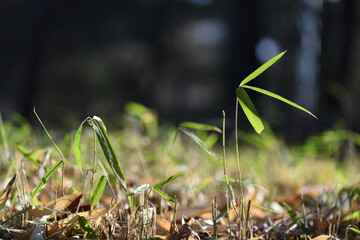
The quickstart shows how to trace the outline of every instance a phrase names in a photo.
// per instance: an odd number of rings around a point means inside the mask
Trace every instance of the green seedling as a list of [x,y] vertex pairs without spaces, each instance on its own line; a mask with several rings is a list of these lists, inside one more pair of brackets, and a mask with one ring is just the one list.
[[81,216],[80,216],[78,220],[78,222],[81,228],[84,232],[84,238],[89,239],[98,239],[96,233],[90,224],[86,219],[85,217]]
[[[60,154],[62,158],[62,160],[60,160],[55,164],[52,167],[45,175],[35,189],[32,194],[31,198],[33,201],[35,197],[43,187],[47,181],[51,178],[52,175],[54,175],[60,166],[63,165],[63,169],[62,170],[64,174],[64,166],[63,164],[65,160],[65,158],[62,152],[53,139],[47,130],[45,126],[42,122],[40,118],[36,112],[35,107],[34,107],[33,111],[37,118],[39,122],[57,150]],[[63,173],[62,178],[62,193],[64,196],[64,192]]]
[[279,100],[301,110],[311,115],[312,117],[317,118],[316,116],[306,109],[278,95],[263,89],[256,87],[245,85],[258,76],[277,61],[286,53],[286,50],[271,59],[265,63],[252,73],[243,80],[240,84],[236,91],[237,98],[246,116],[256,132],[260,134],[264,128],[264,126],[255,107],[247,93],[244,88],[250,89]]
[[89,119],[89,124],[95,129],[96,135],[99,141],[104,154],[109,164],[115,175],[120,182],[121,185],[128,194],[128,192],[126,184],[126,180],[119,161],[116,155],[113,147],[109,139],[105,126],[103,122],[99,117],[95,116],[94,117]]

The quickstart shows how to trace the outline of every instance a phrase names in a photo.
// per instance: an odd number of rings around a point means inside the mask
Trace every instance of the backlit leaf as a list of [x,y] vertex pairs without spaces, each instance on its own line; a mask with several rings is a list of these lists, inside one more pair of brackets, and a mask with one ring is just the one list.
[[168,201],[174,204],[175,204],[175,200],[167,194],[158,188],[153,188],[153,191],[157,193],[162,197]]
[[160,182],[155,185],[154,188],[158,188],[172,181],[181,176],[185,173],[185,171],[181,171],[183,172],[180,172]]
[[117,157],[110,141],[107,134],[105,126],[101,119],[95,116],[91,119],[91,123],[94,128],[104,154],[115,175],[118,179],[123,188],[127,191],[125,176],[124,175],[119,161]]
[[246,88],[259,92],[263,94],[279,100],[303,111],[307,113],[313,117],[317,119],[317,117],[309,111],[306,109],[297,104],[282,97],[276,94],[260,88],[251,86],[244,86],[242,87]]
[[215,131],[221,133],[222,131],[218,127],[206,124],[202,124],[193,122],[184,122],[179,125],[184,128],[188,128],[196,130],[207,131]]
[[239,87],[245,86],[244,85],[252,80],[258,76],[268,68],[281,58],[286,52],[287,51],[285,51],[281,53],[269,60],[261,66],[248,76],[240,83]]
[[107,180],[105,176],[102,176],[97,182],[91,192],[91,194],[90,205],[95,206],[99,201],[102,195],[104,189],[106,185],[106,182]]
[[264,128],[264,126],[255,107],[252,102],[245,90],[242,88],[238,88],[237,87],[236,92],[240,105],[242,108],[249,121],[257,133],[260,134]]
[[53,166],[45,175],[41,180],[39,184],[36,187],[31,196],[32,199],[37,195],[46,183],[50,178],[51,176],[55,174],[58,169],[63,163],[63,162],[64,161],[60,160],[55,164]]
[[81,136],[83,123],[82,123],[76,133],[74,137],[72,147],[76,162],[81,172],[82,173],[83,173],[82,168],[82,157],[80,147],[80,138]]
[[193,133],[186,129],[181,127],[179,127],[180,130],[187,135],[192,139],[211,157],[216,160],[219,160],[216,156],[205,144],[202,140]]

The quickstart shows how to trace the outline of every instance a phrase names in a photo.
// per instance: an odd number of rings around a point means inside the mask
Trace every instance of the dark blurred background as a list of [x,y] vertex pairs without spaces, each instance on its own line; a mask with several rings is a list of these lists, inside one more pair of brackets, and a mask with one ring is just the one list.
[[[136,101],[156,110],[161,121],[172,121],[176,124],[186,120],[207,123],[214,123],[221,118],[221,110],[225,110],[230,121],[234,116],[235,102],[235,90],[241,80],[266,61],[284,50],[289,50],[281,60],[250,84],[266,89],[294,101],[313,112],[320,120],[314,120],[308,115],[273,99],[256,93],[249,92],[261,116],[279,133],[294,141],[298,141],[311,134],[328,129],[337,124],[350,130],[360,131],[359,125],[360,115],[358,110],[360,81],[360,1],[354,0],[258,0],[140,0],[126,1],[44,0],[0,0],[0,111],[4,119],[9,119],[14,110],[34,122],[33,105],[46,125],[75,129],[86,116],[97,115],[106,119],[123,113],[124,104],[129,101]],[[241,111],[241,128],[247,131],[251,127]]]

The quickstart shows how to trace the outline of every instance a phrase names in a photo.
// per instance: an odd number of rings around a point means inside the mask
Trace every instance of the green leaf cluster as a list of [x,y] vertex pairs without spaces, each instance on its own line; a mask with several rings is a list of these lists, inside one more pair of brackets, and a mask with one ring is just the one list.
[[316,116],[306,109],[297,104],[269,91],[257,87],[245,85],[254,79],[262,73],[268,68],[280,59],[286,52],[286,50],[271,59],[265,63],[252,73],[244,79],[236,90],[237,99],[247,118],[257,133],[259,134],[264,130],[264,126],[260,117],[255,107],[250,98],[245,90],[245,88],[261,93],[268,96],[279,100],[289,105],[299,109],[307,113],[313,117],[317,118]]

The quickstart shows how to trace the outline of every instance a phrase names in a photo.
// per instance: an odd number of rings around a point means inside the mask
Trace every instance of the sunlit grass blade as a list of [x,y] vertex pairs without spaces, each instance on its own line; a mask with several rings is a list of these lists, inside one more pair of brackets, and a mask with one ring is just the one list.
[[153,188],[154,193],[155,192],[165,199],[173,204],[175,204],[175,200],[167,194],[158,188]]
[[85,217],[79,215],[78,222],[81,228],[84,232],[84,238],[89,239],[98,239],[98,238],[95,232],[92,227],[86,219]]
[[45,175],[41,180],[34,190],[31,196],[32,199],[36,198],[35,197],[40,191],[49,179],[55,174],[58,169],[63,163],[62,159],[61,161],[60,159],[57,163],[52,166],[52,167]]
[[180,172],[160,182],[155,185],[154,184],[154,188],[159,188],[164,185],[170,182],[171,182],[177,178],[181,176],[185,173],[185,171],[181,171],[183,172]]
[[81,172],[82,173],[83,173],[82,168],[82,156],[80,146],[80,140],[82,131],[83,123],[82,123],[78,129],[74,137],[72,147],[75,159],[78,166]]
[[358,210],[344,217],[344,221],[347,221],[356,220],[360,219],[360,210]]
[[162,197],[168,201],[174,204],[175,202],[175,200],[167,194],[161,190],[159,188],[168,183],[171,182],[177,178],[181,176],[186,172],[184,171],[182,171],[160,182],[155,185],[154,184],[153,191],[157,193]]
[[206,124],[202,124],[193,122],[184,122],[179,125],[184,128],[188,128],[196,130],[207,131],[215,131],[221,133],[222,131],[218,127]]
[[90,205],[93,206],[97,205],[103,193],[103,191],[106,185],[107,180],[105,176],[101,176],[101,177],[97,182],[91,192]]
[[261,209],[265,211],[273,213],[279,215],[284,215],[283,213],[277,212],[269,208],[264,207],[260,205],[253,203],[251,203],[251,205]]
[[254,105],[246,92],[243,88],[237,88],[236,91],[237,96],[242,109],[247,117],[249,121],[257,133],[259,134],[263,131],[264,127],[264,126]]
[[265,189],[264,187],[256,184],[250,183],[246,181],[242,181],[234,179],[235,178],[228,177],[227,179],[224,177],[219,180],[225,182],[228,181],[229,183],[240,182],[247,185],[254,187],[261,188],[261,189]]
[[193,133],[186,129],[181,127],[179,127],[180,130],[187,135],[192,139],[211,157],[216,160],[219,160],[216,156],[205,144],[202,140]]
[[35,108],[35,106],[33,110],[33,111],[39,122],[50,139],[62,157],[63,161],[65,161],[65,158],[62,152],[55,142],[54,141],[53,139],[47,130],[45,126],[42,122],[40,118],[37,114]]
[[36,159],[35,153],[36,151],[31,152],[24,147],[24,146],[19,144],[19,145],[16,146],[16,149],[25,157],[33,163],[40,166],[41,162],[37,157]]
[[292,208],[288,204],[284,203],[283,203],[287,211],[292,219],[297,225],[300,228],[308,235],[310,235],[310,230],[306,227],[304,223]]
[[244,86],[244,85],[252,80],[258,76],[268,68],[281,58],[286,52],[287,51],[285,51],[281,53],[269,60],[253,72],[248,76],[240,83],[239,87]]
[[306,109],[295,103],[280,96],[276,94],[263,89],[257,87],[249,86],[246,86],[248,85],[242,87],[247,88],[258,92],[271,97],[279,100],[303,111],[307,113],[313,117],[317,119],[317,117],[312,113]]
[[99,117],[94,116],[91,120],[91,122],[94,128],[102,149],[106,158],[114,173],[120,182],[121,186],[127,191],[126,180],[124,175],[119,161],[116,155],[111,143],[109,139],[104,125],[102,121]]
[[360,229],[357,227],[352,225],[352,227],[351,225],[348,229],[357,234],[358,235],[360,235]]

